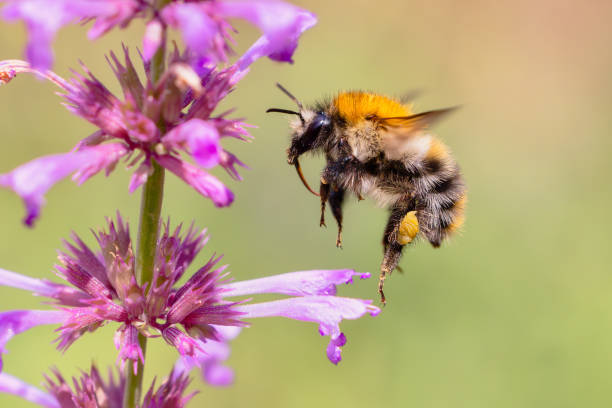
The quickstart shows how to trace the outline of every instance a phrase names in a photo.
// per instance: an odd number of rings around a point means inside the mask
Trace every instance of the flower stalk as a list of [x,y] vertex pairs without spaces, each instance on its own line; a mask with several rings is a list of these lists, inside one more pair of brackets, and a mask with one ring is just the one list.
[[[135,267],[136,277],[140,284],[150,288],[153,275],[157,239],[158,239],[164,187],[165,169],[152,159],[152,171],[145,184],[142,191]],[[130,365],[126,365],[126,385],[123,404],[124,408],[136,408],[139,404],[142,397],[142,386],[144,374],[144,359],[138,361],[136,372],[131,369]],[[154,84],[161,76],[165,68],[166,32],[164,27],[162,37],[162,43],[152,59],[151,66]],[[144,358],[146,354],[147,337],[139,333],[138,340]],[[163,7],[168,1],[159,0],[159,8]],[[158,124],[161,132],[165,131],[163,122]]]

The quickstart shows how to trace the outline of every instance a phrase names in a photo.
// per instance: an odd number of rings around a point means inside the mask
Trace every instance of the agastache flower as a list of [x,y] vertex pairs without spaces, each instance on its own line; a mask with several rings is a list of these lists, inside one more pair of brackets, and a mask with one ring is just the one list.
[[42,69],[50,67],[53,61],[51,46],[57,32],[61,27],[71,23],[77,23],[81,20],[97,20],[89,33],[90,40],[98,37],[115,26],[125,27],[135,17],[143,12],[143,2],[135,0],[4,0],[5,6],[2,10],[2,15],[7,21],[23,20],[26,24],[29,34],[29,39],[26,51],[27,58],[34,66]]
[[[222,364],[229,352],[225,344],[237,334],[239,329],[249,325],[245,320],[260,317],[278,316],[317,323],[320,335],[331,337],[326,352],[329,360],[336,365],[341,359],[341,348],[347,339],[338,326],[342,320],[360,318],[366,314],[377,315],[380,311],[370,300],[336,297],[336,286],[343,283],[351,283],[354,276],[364,279],[370,276],[349,270],[318,270],[295,272],[240,282],[230,282],[225,266],[216,266],[222,257],[214,256],[182,285],[176,284],[208,240],[205,231],[197,232],[192,226],[184,232],[180,225],[172,232],[167,222],[158,241],[152,280],[149,285],[140,285],[136,280],[134,269],[134,255],[128,227],[118,214],[116,221],[108,220],[108,229],[94,234],[101,250],[95,253],[76,235],[72,236],[72,243],[66,242],[66,252],[60,252],[57,274],[75,288],[0,270],[0,284],[28,290],[54,300],[57,310],[34,319],[27,315],[29,311],[13,311],[0,314],[0,326],[9,324],[19,328],[14,334],[40,324],[59,324],[58,349],[65,350],[83,335],[113,321],[119,323],[114,341],[122,362],[131,362],[135,371],[139,360],[144,360],[138,341],[138,333],[150,337],[161,337],[178,351],[185,369],[199,365],[207,379],[217,384],[228,384],[232,374]],[[233,298],[255,295],[269,293],[289,296],[282,299],[258,303]]]
[[[220,165],[235,179],[241,179],[235,167],[245,165],[221,146],[221,139],[228,138],[246,140],[250,137],[242,120],[228,118],[226,113],[213,115],[214,110],[245,73],[234,66],[219,70],[210,70],[201,77],[183,61],[185,57],[174,51],[167,71],[157,83],[152,80],[148,67],[145,63],[146,83],[140,81],[126,48],[124,48],[125,60],[122,64],[115,54],[111,53],[109,61],[123,89],[123,98],[116,97],[83,66],[84,74],[74,73],[73,79],[65,80],[52,72],[34,69],[26,62],[16,60],[0,61],[0,83],[5,83],[13,79],[18,72],[33,73],[49,80],[59,87],[67,109],[98,127],[97,131],[81,141],[68,153],[45,156],[31,161],[5,174],[0,174],[0,186],[11,188],[24,200],[26,211],[25,223],[31,227],[39,214],[47,190],[60,180],[70,175],[80,185],[100,171],[109,174],[122,159],[136,168],[129,187],[131,193],[144,183],[152,172],[154,161],[169,170],[219,207],[228,206],[233,200],[233,193],[215,177],[204,170]],[[184,159],[185,154],[193,160],[195,165]]]
[[[82,372],[80,376],[67,382],[57,370],[52,370],[53,376],[45,376],[47,392],[24,382],[6,373],[0,373],[0,392],[12,394],[46,408],[122,408],[126,384],[125,372],[120,371],[116,379],[113,373],[113,369],[109,369],[108,380],[104,380],[96,366],[92,365],[89,373]],[[185,373],[172,370],[167,378],[155,389],[155,379],[146,394],[140,408],[180,408],[185,407],[187,403],[196,393],[185,394],[190,381]]]
[[164,27],[170,27],[180,31],[187,46],[191,51],[195,63],[199,64],[226,61],[231,49],[230,45],[233,28],[227,20],[237,18],[246,20],[258,27],[263,33],[247,53],[246,66],[256,59],[267,55],[273,60],[290,62],[297,43],[297,38],[317,22],[313,14],[284,2],[275,0],[251,0],[233,1],[211,0],[171,1],[160,10],[156,9],[152,1],[136,0],[4,0],[6,6],[2,10],[3,17],[10,21],[23,20],[28,27],[29,38],[26,54],[33,66],[40,69],[49,69],[53,60],[51,46],[57,31],[67,24],[91,20],[95,21],[87,36],[94,40],[115,27],[126,27],[134,18],[144,18],[148,20],[143,38],[143,50],[145,58],[149,60],[161,45]]

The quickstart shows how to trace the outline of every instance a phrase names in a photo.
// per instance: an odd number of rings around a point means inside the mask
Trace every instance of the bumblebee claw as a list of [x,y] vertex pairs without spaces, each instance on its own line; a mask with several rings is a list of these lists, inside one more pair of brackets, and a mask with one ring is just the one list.
[[337,239],[336,242],[336,247],[341,249],[343,248],[342,243],[342,234],[341,229],[338,233]]
[[384,307],[386,306],[386,299],[383,291],[379,287],[378,293],[379,291],[381,305]]
[[378,290],[380,297],[381,304],[386,307],[386,298],[383,290],[384,286],[384,282],[389,271],[385,268],[381,268],[381,271],[379,279]]

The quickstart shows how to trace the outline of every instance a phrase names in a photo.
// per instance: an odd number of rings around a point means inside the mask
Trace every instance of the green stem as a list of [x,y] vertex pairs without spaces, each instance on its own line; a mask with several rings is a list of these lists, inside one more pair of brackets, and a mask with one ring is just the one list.
[[152,281],[155,255],[162,206],[165,171],[157,162],[152,161],[152,166],[153,170],[143,188],[142,195],[140,219],[136,259],[136,277],[142,286]]
[[[152,161],[153,171],[143,186],[136,257],[136,276],[140,284],[150,287],[153,276],[153,272],[157,239],[158,237],[163,196],[163,190],[165,174],[163,167]],[[144,364],[138,360],[136,373],[135,375],[130,364],[126,365],[126,386],[123,407],[128,408],[137,407],[142,397],[142,383],[144,372]],[[144,357],[146,353],[146,337],[139,333],[139,342]]]
[[[141,286],[146,285],[150,289],[152,281],[156,248],[159,231],[163,194],[165,169],[152,159],[152,171],[143,187],[142,193],[135,268],[136,277]],[[144,373],[144,363],[137,361],[137,371],[135,375],[130,364],[126,365],[126,383],[123,404],[123,408],[134,408],[140,405],[142,397],[142,385]],[[165,66],[166,41],[167,37],[165,28],[162,34],[162,44],[151,60],[151,79],[153,83],[157,82],[164,72]],[[144,359],[146,354],[147,338],[140,333],[138,339]],[[156,6],[160,9],[167,4],[170,0],[158,0]],[[161,123],[157,125],[163,133],[165,124]]]

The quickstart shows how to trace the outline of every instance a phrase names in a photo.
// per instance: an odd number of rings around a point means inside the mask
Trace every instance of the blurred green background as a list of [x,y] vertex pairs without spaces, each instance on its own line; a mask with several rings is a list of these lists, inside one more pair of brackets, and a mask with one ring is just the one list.
[[[378,317],[343,322],[348,339],[340,366],[329,364],[324,353],[327,340],[319,336],[315,325],[278,318],[257,320],[233,342],[229,363],[236,371],[236,384],[228,389],[202,386],[197,372],[192,383],[203,391],[194,399],[194,406],[239,407],[383,406],[390,407],[602,407],[612,405],[612,268],[609,211],[612,199],[610,177],[612,85],[612,2],[532,1],[496,2],[472,1],[312,1],[294,2],[318,14],[319,24],[302,38],[292,66],[260,60],[225,103],[255,126],[253,144],[229,141],[224,145],[250,166],[240,184],[215,171],[236,192],[236,204],[220,211],[173,176],[168,176],[163,214],[208,228],[212,238],[198,264],[214,251],[223,253],[237,280],[303,269],[349,267],[376,274],[381,260],[380,240],[387,213],[367,201],[350,200],[345,211],[344,250],[335,249],[335,226],[318,228],[318,200],[307,193],[285,160],[288,132],[285,116],[264,114],[266,107],[293,107],[290,101],[273,86],[278,80],[306,103],[344,89],[360,88],[396,95],[415,89],[424,91],[415,103],[418,111],[460,104],[464,108],[436,128],[438,135],[451,147],[464,172],[469,188],[467,220],[463,233],[437,251],[422,242],[406,251],[402,263],[405,273],[392,275],[386,290],[390,303]],[[59,242],[73,230],[92,241],[88,230],[119,209],[136,226],[140,194],[127,195],[128,174],[121,165],[109,178],[98,176],[80,188],[66,180],[51,190],[36,229],[23,228],[21,201],[9,191],[0,190],[0,267],[38,277],[51,277]],[[93,128],[61,107],[51,85],[23,75],[0,89],[0,123],[2,127],[1,173],[40,155],[66,151]],[[33,330],[10,341],[3,369],[35,385],[43,382],[41,373],[56,365],[67,376],[95,361],[103,367],[116,361],[111,325],[78,341],[63,355],[55,351],[49,326]],[[143,25],[137,24],[90,44],[83,27],[64,28],[58,35],[56,71],[65,76],[80,58],[115,91],[119,91],[101,53],[120,49],[120,44],[139,45]],[[177,354],[159,341],[150,341],[145,382],[167,373]],[[0,59],[21,57],[25,39],[22,25],[0,24]],[[0,287],[0,310],[38,307],[39,301],[25,292]],[[342,295],[376,298],[376,279],[341,288]],[[239,23],[238,52],[257,38],[256,29]],[[315,184],[323,161],[319,158],[303,160],[307,177]],[[0,395],[0,406],[32,406],[12,396]]]

